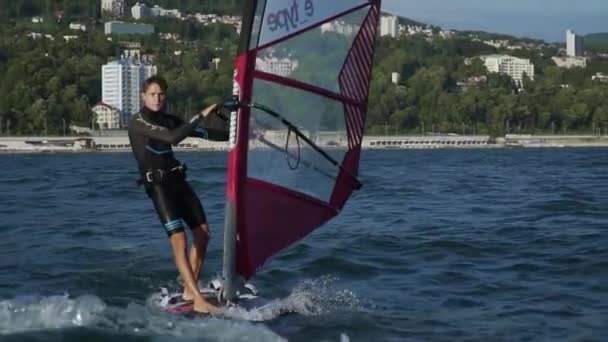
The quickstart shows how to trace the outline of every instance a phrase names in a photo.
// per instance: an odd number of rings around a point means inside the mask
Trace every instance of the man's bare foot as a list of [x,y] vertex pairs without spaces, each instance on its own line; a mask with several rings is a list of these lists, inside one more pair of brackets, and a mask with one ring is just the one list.
[[200,295],[195,298],[194,299],[194,303],[193,310],[200,313],[212,314],[216,312],[218,309],[218,307],[210,303],[201,296]]
[[182,293],[182,299],[186,301],[193,301],[194,299],[194,297],[188,289],[184,289]]

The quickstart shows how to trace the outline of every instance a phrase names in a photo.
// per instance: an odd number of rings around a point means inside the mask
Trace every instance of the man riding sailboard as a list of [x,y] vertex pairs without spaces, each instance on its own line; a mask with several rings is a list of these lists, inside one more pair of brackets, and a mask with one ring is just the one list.
[[[358,175],[376,36],[380,15],[380,0],[244,0],[244,11],[234,77],[234,101],[230,104],[229,131],[215,132],[209,127],[196,133],[200,117],[187,122],[149,122],[150,114],[144,111],[140,117],[152,125],[147,125],[135,116],[132,129],[134,141],[141,140],[134,149],[143,177],[149,177],[152,184],[156,178],[150,169],[162,169],[161,174],[171,178],[176,177],[179,185],[166,188],[151,184],[149,192],[170,238],[178,268],[186,285],[183,297],[194,300],[194,310],[204,312],[216,309],[202,296],[198,297],[196,286],[208,238],[209,231],[204,214],[180,171],[180,164],[173,159],[170,145],[191,134],[201,134],[208,139],[228,140],[228,146],[222,277],[212,289],[221,304],[236,303],[241,307],[252,308],[249,293],[255,297],[256,291],[247,283],[272,257],[303,238],[338,215],[355,190],[361,187]],[[188,260],[186,253],[182,219],[193,229],[195,244]],[[208,107],[201,113],[201,117],[214,117],[215,107]],[[179,203],[178,207],[163,212],[165,203]],[[148,165],[143,156],[161,163]],[[168,136],[156,136],[164,129],[172,133]],[[159,111],[157,104],[153,104],[151,112]]]
[[[188,122],[183,122],[179,117],[164,113],[167,83],[162,77],[153,76],[144,81],[142,96],[144,105],[138,113],[132,116],[128,128],[129,138],[133,154],[137,162],[141,178],[139,183],[143,185],[147,194],[152,201],[170,242],[176,266],[184,283],[183,300],[192,302],[194,311],[204,313],[212,313],[216,308],[201,295],[198,285],[200,273],[203,266],[210,235],[209,225],[202,205],[198,197],[186,180],[186,165],[178,161],[173,154],[172,147],[189,136],[218,141],[225,141],[229,138],[227,131],[206,127],[203,123],[218,109],[215,104],[206,108]],[[191,229],[193,242],[188,254],[184,223]]]

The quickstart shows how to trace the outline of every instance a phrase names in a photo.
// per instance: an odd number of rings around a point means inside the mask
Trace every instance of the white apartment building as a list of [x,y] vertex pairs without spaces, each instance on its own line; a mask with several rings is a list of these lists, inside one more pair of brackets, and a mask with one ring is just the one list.
[[151,14],[150,8],[145,4],[144,4],[137,2],[131,9],[131,14],[133,18],[138,20],[145,17],[150,16]]
[[395,16],[382,16],[380,22],[380,35],[383,36],[389,35],[394,38],[398,36],[399,31],[398,18]]
[[173,17],[178,18],[178,19],[182,17],[182,12],[177,9],[165,9],[157,5],[156,5],[150,9],[150,13],[152,16]]
[[358,32],[359,28],[358,26],[349,24],[343,21],[331,21],[333,22],[328,22],[321,25],[321,33],[330,32],[335,32],[339,34],[347,36],[351,36],[357,32]]
[[399,84],[401,77],[400,73],[396,72],[392,72],[391,75],[391,82],[394,84]]
[[583,56],[583,43],[584,45],[583,37],[575,34],[575,32],[571,30],[567,30],[566,35],[567,55],[571,57],[579,56]]
[[96,123],[100,129],[121,129],[120,120],[120,110],[105,103],[100,102],[91,109],[96,115]]
[[565,68],[570,68],[577,67],[586,68],[587,66],[587,58],[585,57],[559,57],[555,56],[557,57],[552,57],[552,59],[556,64],[558,67]]
[[142,105],[141,100],[141,87],[143,82],[149,77],[157,73],[157,67],[140,59],[139,53],[134,51],[128,51],[118,60],[112,61],[102,66],[102,102],[110,106],[117,108],[120,112],[120,127],[127,127],[131,115],[139,111]]
[[600,72],[597,72],[596,74],[591,77],[592,81],[595,81],[603,83],[608,83],[608,74],[604,74]]
[[529,59],[524,59],[506,55],[485,55],[480,57],[484,62],[487,69],[491,72],[499,73],[508,75],[515,81],[518,86],[523,86],[523,77],[525,73],[532,81],[534,78],[534,66]]
[[265,57],[258,57],[256,60],[256,69],[262,71],[273,74],[285,77],[289,75],[292,71],[296,69],[298,65],[298,61],[287,58]]
[[74,30],[86,31],[87,29],[85,24],[75,23],[70,23],[69,25],[69,29]]
[[106,13],[117,17],[123,16],[124,12],[125,5],[125,1],[123,0],[101,0],[101,9],[102,13]]
[[128,23],[116,21],[109,21],[104,23],[104,32],[106,35],[117,34],[153,34],[155,30],[153,25],[146,24],[142,24]]

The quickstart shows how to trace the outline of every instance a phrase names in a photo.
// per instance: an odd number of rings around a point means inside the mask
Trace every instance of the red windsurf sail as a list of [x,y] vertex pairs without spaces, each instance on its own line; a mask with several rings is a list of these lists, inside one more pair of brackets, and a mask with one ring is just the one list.
[[227,187],[227,223],[236,226],[235,268],[238,274],[247,280],[272,256],[305,236],[338,214],[352,193],[360,184],[357,179],[376,35],[380,13],[380,0],[278,0],[256,1],[246,1],[240,44],[235,73],[235,94],[244,106],[231,116],[231,150],[229,155]]

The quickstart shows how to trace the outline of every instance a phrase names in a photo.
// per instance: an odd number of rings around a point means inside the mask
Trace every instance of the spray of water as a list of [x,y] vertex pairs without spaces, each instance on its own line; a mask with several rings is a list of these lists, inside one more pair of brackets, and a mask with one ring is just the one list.
[[269,304],[260,309],[248,310],[237,307],[233,307],[227,308],[222,311],[222,315],[228,317],[238,319],[254,321],[266,321],[275,319],[286,314],[297,314],[307,316],[312,316],[324,314],[340,310],[356,310],[361,308],[360,302],[355,294],[351,290],[340,289],[335,285],[337,278],[330,276],[325,276],[317,279],[309,280],[304,281],[294,288],[290,295],[284,298],[271,300]]
[[191,319],[165,313],[161,311],[152,309],[148,306],[131,303],[125,308],[110,306],[97,297],[89,295],[73,298],[67,295],[46,297],[40,296],[24,296],[8,300],[0,300],[0,336],[36,331],[67,329],[77,327],[83,327],[99,329],[103,331],[138,336],[152,336],[157,340],[176,340],[235,341],[286,341],[263,325],[255,325],[249,322],[221,319],[222,318]]

